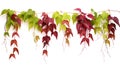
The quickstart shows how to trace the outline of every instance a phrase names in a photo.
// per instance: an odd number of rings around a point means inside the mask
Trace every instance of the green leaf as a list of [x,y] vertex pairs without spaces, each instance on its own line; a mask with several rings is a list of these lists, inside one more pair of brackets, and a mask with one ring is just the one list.
[[34,23],[33,22],[29,22],[28,27],[29,30],[34,27]]
[[76,21],[76,17],[78,16],[78,13],[73,13],[72,17],[73,25]]
[[70,15],[67,14],[69,13],[63,13],[63,15],[62,20],[66,20],[70,21],[70,17],[71,19]]
[[3,11],[2,9],[1,15],[6,14],[8,13],[8,9],[4,9]]
[[8,10],[8,14],[7,15],[11,17],[14,13],[16,11],[10,10]]
[[9,30],[12,25],[10,21],[7,21],[5,25],[6,31],[10,31]]
[[94,30],[95,35],[97,33],[99,33],[100,34],[102,30],[102,28],[100,27],[95,27]]
[[101,15],[103,19],[107,19],[106,20],[108,19],[108,15],[110,15],[105,11],[103,11]]
[[57,11],[53,13],[52,18],[56,18],[60,15],[58,11]]
[[57,25],[62,22],[62,15],[59,15],[59,16],[55,18],[56,23]]
[[91,9],[92,14],[93,13],[95,18],[97,18],[97,12],[94,11],[94,9]]
[[5,36],[9,36],[9,32],[4,32],[4,36],[7,37]]
[[105,40],[109,37],[104,33],[102,34],[103,36],[104,41]]
[[25,21],[25,17],[26,13],[27,12],[23,11],[19,14],[18,13],[18,17],[19,17],[23,20]]
[[59,31],[62,31],[60,30],[65,31],[66,30],[66,26],[61,24],[60,25]]

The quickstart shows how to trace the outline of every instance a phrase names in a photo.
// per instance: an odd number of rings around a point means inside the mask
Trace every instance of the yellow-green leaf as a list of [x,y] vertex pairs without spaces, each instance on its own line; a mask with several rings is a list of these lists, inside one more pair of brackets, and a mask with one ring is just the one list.
[[73,25],[76,21],[76,17],[78,16],[78,13],[73,13],[72,18]]
[[9,34],[8,32],[4,32],[4,35],[5,37],[10,35]]

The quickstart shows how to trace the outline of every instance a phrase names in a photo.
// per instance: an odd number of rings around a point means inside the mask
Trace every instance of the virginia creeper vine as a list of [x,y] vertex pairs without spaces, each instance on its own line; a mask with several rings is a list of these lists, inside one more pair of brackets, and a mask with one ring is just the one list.
[[[103,39],[105,44],[110,46],[110,39],[116,40],[115,39],[115,35],[116,25],[118,25],[120,27],[119,19],[115,16],[112,16],[109,12],[105,11],[103,11],[99,13],[95,12],[92,8],[91,11],[93,13],[86,13],[80,10],[82,9],[78,8],[74,9],[79,12],[77,13],[72,13],[72,15],[66,12],[61,12],[57,11],[53,13],[52,18],[46,13],[44,11],[39,19],[39,16],[38,18],[34,10],[30,9],[27,10],[29,11],[23,11],[18,14],[13,10],[8,9],[4,9],[1,14],[1,15],[5,14],[6,15],[6,19],[4,35],[4,39],[6,42],[7,38],[8,37],[12,37],[11,42],[10,40],[10,45],[12,48],[13,46],[12,51],[9,56],[9,59],[13,57],[14,58],[16,58],[16,53],[19,54],[18,44],[17,37],[19,38],[20,37],[18,32],[22,24],[21,22],[27,23],[28,25],[28,29],[31,30],[33,29],[33,39],[36,44],[40,39],[40,35],[37,35],[36,32],[37,30],[41,35],[42,39],[43,47],[42,55],[47,56],[48,56],[48,52],[47,48],[49,45],[51,40],[51,36],[55,36],[56,39],[58,39],[58,36],[57,27],[59,27],[59,31],[63,31],[64,33],[64,37],[66,44],[70,45],[70,40],[69,42],[70,35],[73,36],[73,34],[72,30],[70,26],[71,18],[73,24],[76,24],[76,27],[77,33],[82,39],[80,43],[81,44],[85,43],[86,44],[89,46],[90,44],[90,39],[94,41],[93,34],[92,32],[91,34],[91,30],[93,30],[95,34],[99,34]],[[12,36],[11,36],[9,31],[10,31],[13,30],[12,32]]]

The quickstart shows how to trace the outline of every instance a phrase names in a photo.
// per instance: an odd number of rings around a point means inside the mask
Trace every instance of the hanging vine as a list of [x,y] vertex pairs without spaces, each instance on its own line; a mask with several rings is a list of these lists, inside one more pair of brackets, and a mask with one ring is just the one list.
[[59,26],[59,31],[63,31],[64,32],[64,36],[66,44],[68,44],[68,47],[70,45],[69,40],[70,35],[74,36],[73,35],[72,30],[71,31],[70,24],[70,20],[71,16],[67,13],[64,13],[62,14],[57,11],[53,13],[52,17],[55,19],[57,26]]
[[[72,17],[68,12],[61,12],[57,11],[52,14],[52,19],[47,13],[43,12],[39,19],[39,17],[37,17],[37,13],[33,10],[32,9],[28,9],[28,11],[23,11],[18,14],[13,10],[8,9],[4,9],[1,14],[1,15],[5,14],[6,15],[6,19],[4,35],[4,42],[6,47],[7,37],[11,38],[10,43],[10,45],[12,49],[12,51],[9,56],[9,59],[13,57],[14,58],[16,58],[16,53],[19,54],[18,43],[17,38],[19,38],[20,37],[18,32],[20,28],[23,23],[20,22],[22,22],[27,23],[28,27],[28,30],[33,30],[33,40],[37,45],[37,43],[40,39],[40,35],[36,34],[36,31],[43,35],[41,35],[43,47],[42,55],[47,56],[48,56],[48,51],[47,47],[49,46],[51,39],[52,36],[55,36],[56,39],[58,39],[58,33],[57,29],[59,26],[59,31],[63,31],[64,35],[65,42],[69,47],[70,43],[70,39],[69,41],[70,36],[73,36],[73,33],[71,28],[70,25],[71,19],[73,24],[76,24],[76,27],[77,33],[82,39],[80,43],[81,44],[88,44],[86,45],[90,46],[90,40],[94,41],[93,34],[92,35],[91,30],[93,30],[95,34],[102,36],[105,46],[110,46],[111,39],[115,40],[115,36],[116,26],[117,25],[120,27],[119,19],[115,16],[113,16],[108,12],[111,10],[107,11],[103,11],[99,13],[95,12],[92,8],[91,11],[93,13],[86,13],[82,11],[81,10],[80,8],[76,8],[75,11],[79,11],[75,13],[72,13]],[[10,32],[8,32],[12,30],[12,35],[10,35]]]
[[[5,28],[4,37],[6,38],[6,36],[9,36],[9,31],[11,27],[13,28],[12,39],[10,42],[10,46],[12,47],[13,46],[12,50],[13,49],[14,50],[10,53],[9,58],[9,59],[13,57],[14,58],[16,58],[15,53],[16,51],[18,55],[19,53],[18,47],[18,43],[16,37],[16,36],[19,37],[18,30],[21,26],[21,20],[17,15],[15,12],[15,11],[8,9],[4,9],[6,10],[3,10],[1,14],[4,15],[2,14],[6,14],[6,21]],[[7,39],[5,39],[5,40],[6,40]]]

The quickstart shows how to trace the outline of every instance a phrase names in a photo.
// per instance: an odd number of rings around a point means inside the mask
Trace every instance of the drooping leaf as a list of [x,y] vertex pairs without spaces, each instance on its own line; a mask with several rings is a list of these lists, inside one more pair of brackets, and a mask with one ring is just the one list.
[[18,32],[13,32],[12,35],[12,37],[16,36],[20,37],[19,36]]
[[82,12],[80,8],[75,8],[77,9],[73,9],[80,12],[81,13]]
[[17,41],[18,40],[14,39],[12,40],[11,40],[10,45],[11,47],[14,43],[14,45],[18,46]]
[[67,26],[68,27],[70,27],[69,22],[68,20],[63,20],[62,23],[63,24]]
[[58,32],[56,31],[55,31],[51,33],[51,37],[53,34],[56,38],[56,40],[58,36]]
[[61,24],[60,25],[59,31],[62,31],[60,30],[65,31],[66,30],[66,26]]
[[89,33],[89,39],[90,37],[93,41],[93,37],[91,33]]
[[110,34],[109,33],[108,38],[112,38],[115,39],[115,35],[114,34]]
[[18,23],[20,27],[21,25],[21,19],[15,14],[14,13],[11,17],[11,18],[13,21]]
[[81,41],[81,45],[83,42],[87,42],[87,43],[89,47],[89,39],[84,37]]
[[4,32],[4,36],[6,37],[7,35],[9,38],[9,32]]
[[66,44],[69,46],[70,45],[69,40],[70,39],[66,38]]
[[4,9],[3,11],[2,9],[1,15],[6,14],[7,14],[9,9]]
[[105,44],[108,44],[110,47],[110,42],[107,38],[107,40],[105,40]]
[[95,17],[91,14],[87,14],[88,17],[93,20],[94,18]]
[[19,54],[19,52],[18,48],[14,47],[13,49],[13,53],[16,52]]
[[48,56],[48,51],[46,49],[44,50],[43,51],[42,55]]
[[64,14],[63,12],[62,20],[66,20],[70,21],[70,17],[71,18],[69,14],[65,12]]
[[50,36],[47,35],[42,38],[42,42],[48,44],[50,40]]
[[73,35],[72,30],[70,28],[66,28],[65,35],[65,36],[69,37],[71,33],[72,37]]
[[49,29],[52,33],[56,28],[56,25],[52,23],[52,24],[49,25]]
[[72,18],[73,25],[77,20],[76,19],[76,18],[78,15],[78,13],[73,13]]
[[35,43],[38,42],[38,41],[40,38],[37,34],[34,38],[34,41]]
[[16,59],[15,54],[10,54],[9,57],[10,60],[13,56],[14,59]]
[[117,17],[113,17],[113,21],[117,24],[118,24],[119,28],[120,26],[119,19]]

